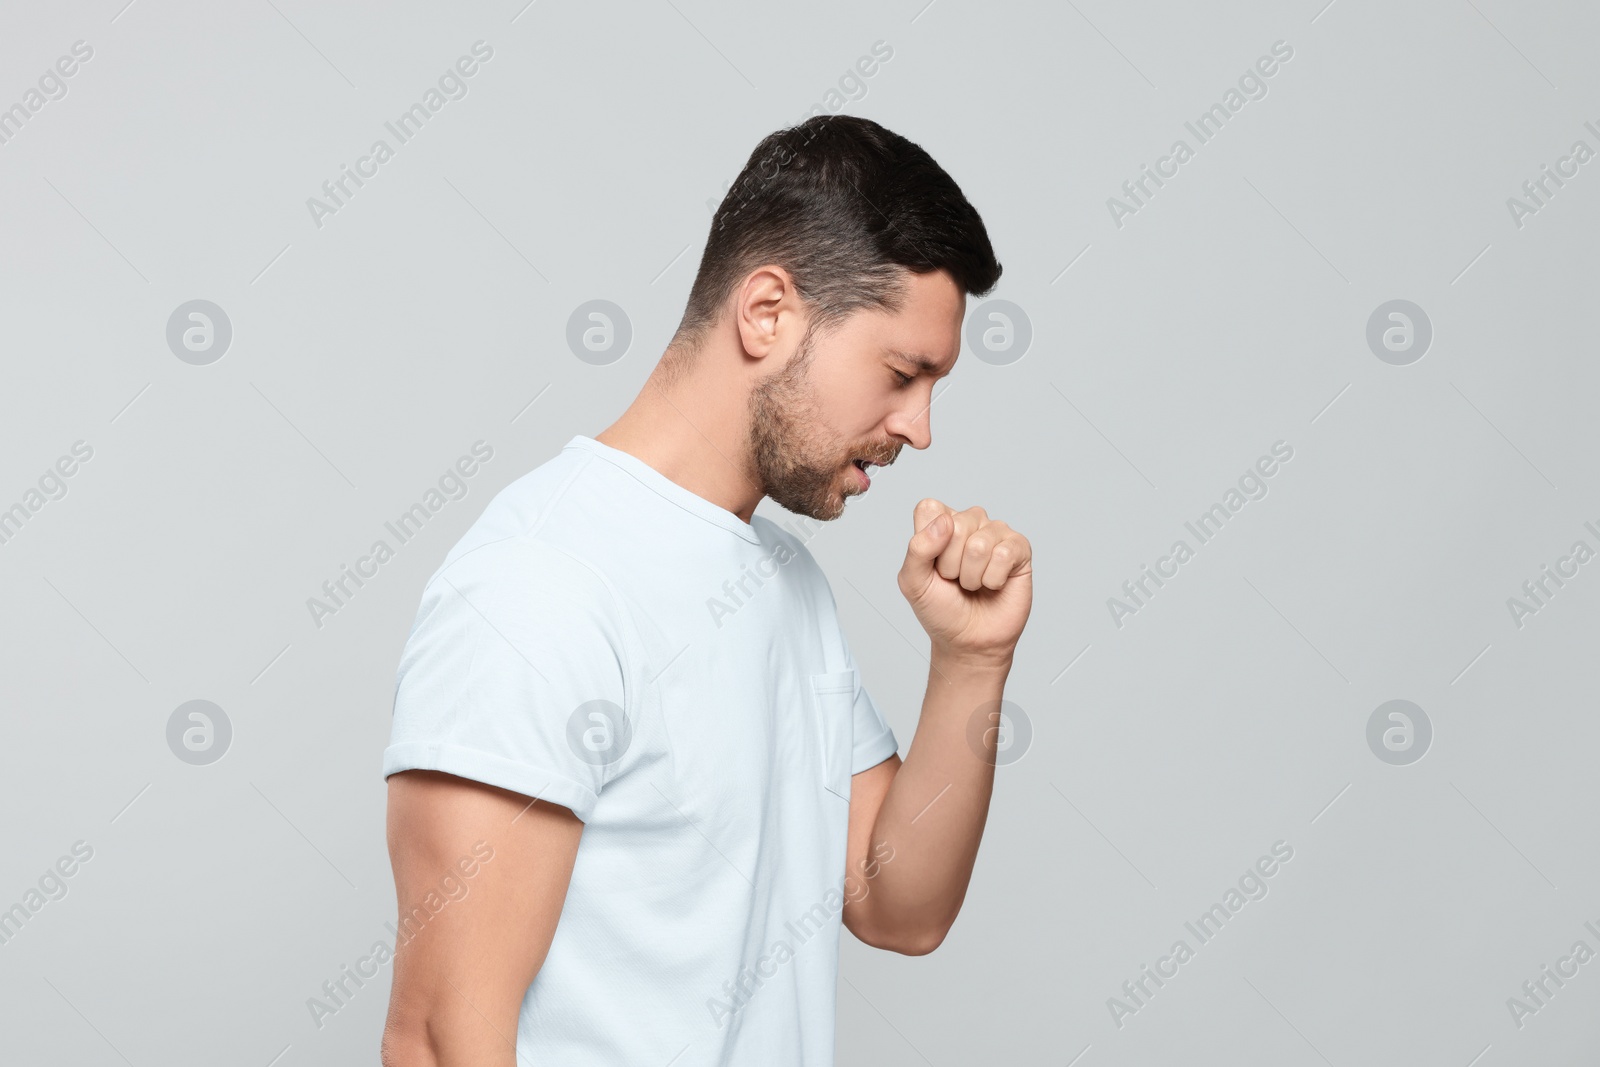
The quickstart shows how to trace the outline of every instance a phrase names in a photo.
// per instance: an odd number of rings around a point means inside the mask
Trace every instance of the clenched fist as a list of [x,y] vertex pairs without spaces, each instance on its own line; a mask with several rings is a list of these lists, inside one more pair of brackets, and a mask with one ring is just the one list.
[[968,661],[1008,664],[1032,607],[1031,542],[1003,522],[989,518],[980,506],[958,511],[933,498],[925,498],[914,507],[914,530],[898,578],[899,586],[931,640],[936,653]]

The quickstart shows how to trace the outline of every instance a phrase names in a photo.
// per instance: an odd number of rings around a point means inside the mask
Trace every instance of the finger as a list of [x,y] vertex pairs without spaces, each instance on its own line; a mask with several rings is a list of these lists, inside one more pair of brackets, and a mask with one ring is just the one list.
[[952,517],[955,521],[955,532],[943,552],[939,555],[936,566],[940,575],[949,580],[957,580],[961,575],[966,539],[988,519],[982,508],[976,506],[960,512],[953,512]]
[[935,498],[923,498],[914,506],[913,517],[913,533],[923,532],[936,518],[945,515],[952,515],[956,514],[954,509]]
[[1011,532],[1008,526],[1002,522],[991,520],[984,523],[968,537],[963,551],[962,564],[959,580],[963,588],[974,591],[985,586],[984,578],[991,564],[992,554],[1004,541]]
[[915,532],[908,543],[906,556],[901,569],[901,579],[906,592],[924,589],[934,568],[934,561],[945,549],[953,533],[952,509],[932,498],[924,498],[915,506],[913,514]]
[[1013,574],[1024,573],[1031,565],[1031,546],[1024,536],[1008,529],[1004,538],[996,545],[990,554],[987,567],[983,573],[982,584],[989,589],[1001,589]]
[[998,541],[990,524],[981,527],[968,536],[962,550],[961,569],[957,580],[964,590],[975,591],[983,586],[983,578]]

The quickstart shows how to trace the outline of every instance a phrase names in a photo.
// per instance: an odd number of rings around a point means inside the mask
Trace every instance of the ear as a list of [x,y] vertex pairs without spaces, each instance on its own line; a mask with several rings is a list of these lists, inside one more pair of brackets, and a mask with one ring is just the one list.
[[776,264],[766,264],[749,274],[736,293],[733,310],[741,344],[746,355],[756,358],[763,358],[776,350],[791,350],[796,346],[803,331],[803,315],[799,294],[788,271]]

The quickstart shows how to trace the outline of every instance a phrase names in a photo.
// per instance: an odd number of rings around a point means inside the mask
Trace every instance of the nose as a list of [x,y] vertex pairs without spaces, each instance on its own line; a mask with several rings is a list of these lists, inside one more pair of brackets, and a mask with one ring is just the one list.
[[912,399],[910,403],[895,411],[886,422],[886,428],[892,435],[903,440],[912,447],[919,450],[926,449],[931,443],[931,387],[926,397]]

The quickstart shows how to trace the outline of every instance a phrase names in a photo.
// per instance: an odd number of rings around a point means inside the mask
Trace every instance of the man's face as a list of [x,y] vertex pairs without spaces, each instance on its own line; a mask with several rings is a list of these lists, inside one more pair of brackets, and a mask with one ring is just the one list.
[[841,515],[847,497],[866,491],[865,478],[853,460],[887,466],[907,443],[921,450],[931,443],[930,407],[934,382],[950,372],[959,353],[965,295],[944,271],[925,274],[904,273],[906,295],[899,312],[861,311],[849,317],[828,336],[805,341],[783,369],[762,379],[750,393],[750,439],[753,462],[767,496],[789,511],[827,522]]

